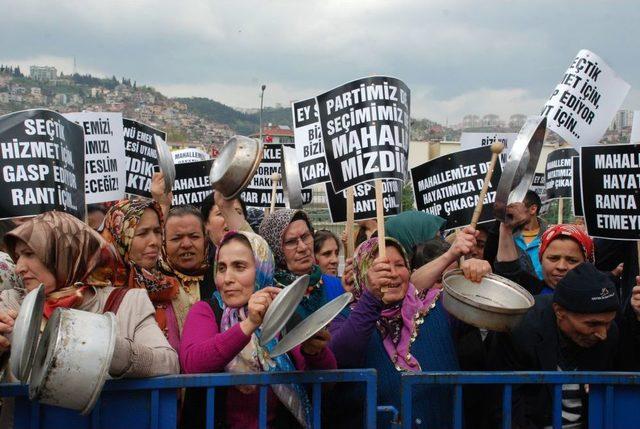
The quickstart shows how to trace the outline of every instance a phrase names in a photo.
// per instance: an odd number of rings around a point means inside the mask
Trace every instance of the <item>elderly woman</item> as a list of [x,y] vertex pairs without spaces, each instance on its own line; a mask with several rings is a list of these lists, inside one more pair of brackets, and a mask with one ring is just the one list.
[[[114,353],[109,372],[112,377],[140,377],[179,373],[177,354],[171,347],[155,322],[154,309],[145,290],[125,290],[113,287],[109,280],[113,275],[117,257],[110,246],[90,227],[68,214],[60,212],[48,212],[31,219],[5,236],[9,253],[16,262],[16,272],[21,278],[27,291],[31,291],[41,284],[45,287],[44,317],[48,319],[56,308],[72,308],[97,313],[109,311],[116,313],[118,332]],[[5,290],[0,295],[0,353],[8,352],[11,341],[11,329],[18,314],[23,297],[22,292],[15,290]],[[115,304],[117,294],[121,300],[119,306]]]
[[530,274],[522,268],[514,241],[513,241],[511,228],[501,223],[498,251],[495,264],[496,273],[517,282],[533,294],[548,294],[553,292],[557,283],[572,269],[584,262],[594,262],[594,247],[592,239],[579,227],[569,224],[556,225],[547,229],[542,236],[539,253],[543,276],[543,281]]
[[338,270],[340,249],[339,240],[335,234],[328,230],[316,230],[314,236],[314,251],[316,263],[319,266],[322,273],[333,276],[338,276]]
[[310,275],[310,281],[308,291],[297,311],[298,315],[303,319],[326,303],[344,292],[340,280],[334,276],[323,274],[319,266],[315,264],[313,242],[314,242],[312,225],[306,213],[301,210],[282,209],[272,213],[264,219],[260,227],[260,235],[265,238],[274,255],[276,264],[275,279],[281,285],[288,286],[299,277],[306,274]]
[[[180,297],[180,284],[177,278],[167,275],[162,271],[165,266],[161,256],[163,237],[163,216],[161,208],[155,201],[143,200],[125,200],[119,201],[110,208],[104,220],[103,238],[114,246],[119,255],[119,267],[115,276],[116,285],[128,288],[145,288],[155,308],[156,319],[160,328],[165,334],[171,345],[177,350],[179,346],[180,331],[188,309],[183,306],[174,307],[172,301]],[[180,314],[177,310],[183,310]]]
[[[386,260],[378,257],[378,238],[374,237],[361,244],[354,255],[354,289],[355,301],[348,316],[339,315],[330,326],[332,338],[330,345],[341,368],[375,368],[378,373],[378,404],[392,404],[399,410],[400,373],[407,371],[450,371],[459,369],[447,319],[439,300],[441,289],[437,288],[418,290],[410,281],[410,269],[404,249],[395,239],[386,238]],[[451,396],[448,389],[420,387],[414,391],[414,426],[439,428],[451,426]],[[359,424],[357,412],[350,412],[340,417],[341,423],[355,427]],[[358,394],[353,391],[346,391],[340,401],[348,402]]]
[[[260,333],[258,329],[270,304],[280,289],[273,287],[274,263],[272,254],[266,242],[257,234],[246,232],[229,232],[219,246],[215,266],[217,291],[214,299],[207,302],[201,301],[192,307],[185,324],[180,352],[182,367],[185,373],[284,371],[312,369],[336,369],[334,356],[326,346],[329,337],[321,333],[295,348],[290,353],[271,359],[258,342]],[[268,395],[268,423],[270,427],[287,427],[285,421],[297,421],[303,426],[309,426],[309,402],[303,387],[295,385],[279,385],[272,387]],[[216,417],[222,414],[229,428],[255,428],[258,422],[258,392],[256,386],[238,386],[226,389],[223,413],[217,412]],[[204,407],[185,411],[185,427],[202,427]],[[275,344],[275,340],[265,346],[269,351]],[[196,402],[187,400],[187,404],[193,407]]]

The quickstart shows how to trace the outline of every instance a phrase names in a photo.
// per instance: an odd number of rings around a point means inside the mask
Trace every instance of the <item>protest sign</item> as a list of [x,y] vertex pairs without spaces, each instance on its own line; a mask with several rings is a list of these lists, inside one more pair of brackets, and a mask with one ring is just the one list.
[[640,143],[640,111],[634,111],[633,115],[632,126],[630,137],[630,143]]
[[144,197],[151,198],[150,187],[154,166],[158,166],[158,153],[153,135],[159,135],[166,142],[166,133],[150,126],[130,119],[123,119],[127,174],[126,181],[126,193]]
[[81,126],[84,132],[85,166],[85,184],[86,204],[92,204],[123,199],[125,195],[126,176],[125,163],[125,151],[122,113],[108,112],[75,112],[62,115]]
[[541,201],[546,201],[547,197],[546,196],[545,177],[545,173],[534,173],[534,177],[531,188],[540,197]]
[[627,94],[631,86],[618,76],[602,59],[592,52],[582,49],[573,60],[560,82],[556,87],[542,110],[541,115],[548,118],[547,127],[557,133],[564,139],[577,147],[596,144],[601,139]]
[[572,173],[571,169],[572,161],[572,157],[577,156],[578,152],[571,148],[565,148],[552,151],[548,156],[545,167],[545,182],[547,199],[550,200],[560,198],[571,198],[572,192]]
[[[278,143],[265,143],[263,151],[263,158],[257,169],[255,174],[247,188],[241,192],[241,197],[248,207],[259,207],[263,208],[270,207],[271,200],[272,180],[272,174],[275,173],[281,174],[281,168],[282,146],[294,147],[290,144],[285,145]],[[281,183],[277,187],[275,207],[285,207],[286,203]],[[302,196],[303,204],[311,203],[312,195],[311,189],[302,189]]]
[[582,147],[580,155],[580,170],[582,197],[582,206],[589,236],[625,240],[640,240],[640,234],[640,178],[640,145],[634,144],[624,144],[620,145],[603,145]]
[[337,193],[353,185],[377,179],[393,179],[404,180],[406,174],[409,143],[410,113],[410,92],[408,87],[398,79],[381,76],[374,76],[353,81],[338,87],[316,97],[319,118],[326,158],[332,184]]
[[178,163],[175,165],[176,171],[176,178],[173,185],[173,196],[172,205],[193,205],[198,206],[213,190],[210,183],[209,175],[213,160],[198,161],[185,163]]
[[[491,148],[487,146],[449,154],[441,156],[411,169],[411,174],[415,199],[418,210],[440,216],[448,220],[444,228],[448,230],[470,224],[473,213],[476,207],[492,155]],[[483,211],[478,223],[493,221],[493,205],[502,170],[500,164],[496,163],[487,194],[483,202]]]
[[317,111],[316,99],[310,99],[292,103],[296,157],[299,164],[300,175],[302,187],[306,188],[318,183],[324,183],[330,181],[329,173],[325,157],[321,131]]
[[183,149],[172,152],[173,159],[175,164],[188,163],[208,160],[212,158],[205,152],[200,149],[188,148],[187,149]]
[[581,188],[580,169],[580,165],[579,156],[573,156],[572,159],[572,208],[574,216],[584,216],[584,213],[582,205],[582,193]]
[[70,121],[56,112],[42,109],[34,109],[13,113],[0,117],[0,169],[2,173],[2,182],[0,182],[0,219],[36,215],[53,210],[64,211],[82,219],[85,213],[84,172],[84,139],[82,127]]
[[506,161],[509,152],[518,134],[519,133],[486,133],[480,132],[476,133],[466,132],[462,132],[460,139],[460,150],[466,150],[484,146],[490,146],[494,143],[499,142],[505,146],[500,156],[500,160],[503,165]]
[[[354,186],[354,221],[376,219],[376,203],[375,188],[373,182],[359,184]],[[402,189],[402,182],[397,180],[383,180],[383,194],[384,216],[392,216],[401,213]],[[346,213],[346,192],[338,193],[334,192],[331,183],[325,183],[326,196],[332,222],[345,222],[347,218]]]

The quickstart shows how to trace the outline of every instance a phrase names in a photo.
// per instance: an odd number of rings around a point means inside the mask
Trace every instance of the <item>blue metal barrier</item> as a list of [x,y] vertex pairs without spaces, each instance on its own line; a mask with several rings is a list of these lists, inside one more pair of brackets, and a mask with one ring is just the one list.
[[83,416],[74,411],[28,401],[28,386],[18,384],[0,384],[0,397],[15,397],[14,429],[98,428],[126,428],[175,429],[177,424],[178,388],[206,388],[207,394],[206,420],[208,428],[213,428],[215,414],[214,403],[216,388],[237,385],[259,385],[259,428],[265,428],[267,421],[267,391],[269,385],[295,383],[311,385],[312,417],[312,428],[321,428],[321,385],[328,383],[364,383],[366,387],[364,426],[370,428],[376,427],[376,400],[377,390],[375,370],[371,369],[358,370],[312,371],[281,373],[236,374],[213,374],[180,375],[143,379],[133,379],[111,380],[106,383],[100,398],[91,414]]
[[553,386],[553,429],[560,429],[562,425],[562,384],[589,384],[588,425],[589,429],[640,428],[640,373],[565,372],[454,372],[450,373],[432,372],[402,374],[401,387],[401,403],[400,418],[403,428],[411,428],[413,424],[412,413],[413,387],[419,385],[454,385],[454,391],[452,428],[461,429],[463,425],[463,403],[462,386],[467,385],[502,385],[502,428],[507,429],[511,427],[512,390],[514,385],[535,384],[545,384]]

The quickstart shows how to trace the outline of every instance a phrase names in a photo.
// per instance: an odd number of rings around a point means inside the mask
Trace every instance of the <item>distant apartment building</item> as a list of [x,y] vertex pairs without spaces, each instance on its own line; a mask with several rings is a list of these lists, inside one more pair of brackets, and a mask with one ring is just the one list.
[[514,114],[510,116],[508,124],[510,128],[517,129],[523,128],[522,127],[526,121],[526,115],[522,114]]
[[479,116],[472,114],[468,115],[463,116],[463,121],[462,125],[463,129],[470,128],[476,128],[481,126],[481,122]]
[[57,105],[64,105],[68,104],[68,97],[66,94],[62,93],[59,93],[54,96],[54,104]]
[[[294,143],[294,133],[292,129],[288,126],[282,125],[275,125],[269,124],[263,127],[262,135],[262,139],[264,143],[279,143],[283,144],[288,143]],[[259,138],[261,134],[255,133],[249,136],[255,138]]]
[[55,67],[49,66],[30,66],[30,77],[35,80],[42,81],[47,81],[56,79],[57,75],[57,71]]
[[632,126],[633,116],[633,111],[629,110],[619,110],[616,114],[608,130],[615,131],[619,131]]

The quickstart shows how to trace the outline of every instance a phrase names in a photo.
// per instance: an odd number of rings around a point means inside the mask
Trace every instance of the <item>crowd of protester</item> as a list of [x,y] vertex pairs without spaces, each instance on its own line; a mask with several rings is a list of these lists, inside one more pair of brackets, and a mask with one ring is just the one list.
[[[339,273],[346,233],[340,238],[326,230],[315,230],[304,210],[248,211],[240,199],[226,200],[216,191],[199,206],[170,207],[170,195],[164,192],[161,174],[155,173],[152,190],[154,200],[124,199],[108,207],[89,207],[87,223],[61,212],[47,212],[35,217],[0,223],[0,361],[5,367],[3,382],[16,380],[5,362],[11,351],[12,331],[24,294],[43,283],[46,297],[43,316],[48,319],[56,308],[74,308],[95,313],[115,312],[118,332],[109,373],[110,377],[147,377],[178,373],[263,372],[347,368],[375,368],[378,375],[378,404],[399,406],[400,376],[403,372],[476,370],[509,371],[638,370],[640,333],[640,290],[635,247],[621,242],[593,241],[579,225],[548,225],[539,217],[540,199],[531,191],[522,203],[509,205],[509,223],[494,222],[475,228],[465,227],[445,237],[442,218],[413,210],[385,220],[385,243],[379,242],[376,221],[363,221],[353,233],[357,248]],[[535,296],[535,304],[512,333],[493,332],[467,325],[447,312],[442,303],[442,274],[458,267],[469,281],[478,283],[491,271],[519,283]],[[272,359],[268,352],[278,339],[260,346],[260,325],[276,295],[304,274],[310,276],[307,291],[285,332],[346,290],[353,294],[352,302],[330,325],[288,353]],[[308,427],[311,410],[307,388],[299,385],[277,385],[268,389],[268,427]],[[362,427],[364,390],[354,383],[325,387],[322,416],[325,427]],[[216,424],[220,427],[257,428],[259,395],[256,386],[233,386],[217,397]],[[413,427],[447,428],[451,426],[453,391],[443,386],[423,386],[414,390]],[[543,385],[514,387],[513,423],[517,427],[545,427],[551,424],[552,392]],[[496,427],[501,420],[501,394],[481,386],[465,387],[464,418],[466,427]],[[580,427],[586,420],[586,388],[580,384],[563,386],[563,426]],[[204,427],[203,392],[190,388],[178,399],[181,426]],[[10,427],[12,404],[3,400],[0,427]],[[385,246],[386,257],[379,257],[380,246]],[[601,264],[596,255],[606,253]]]

